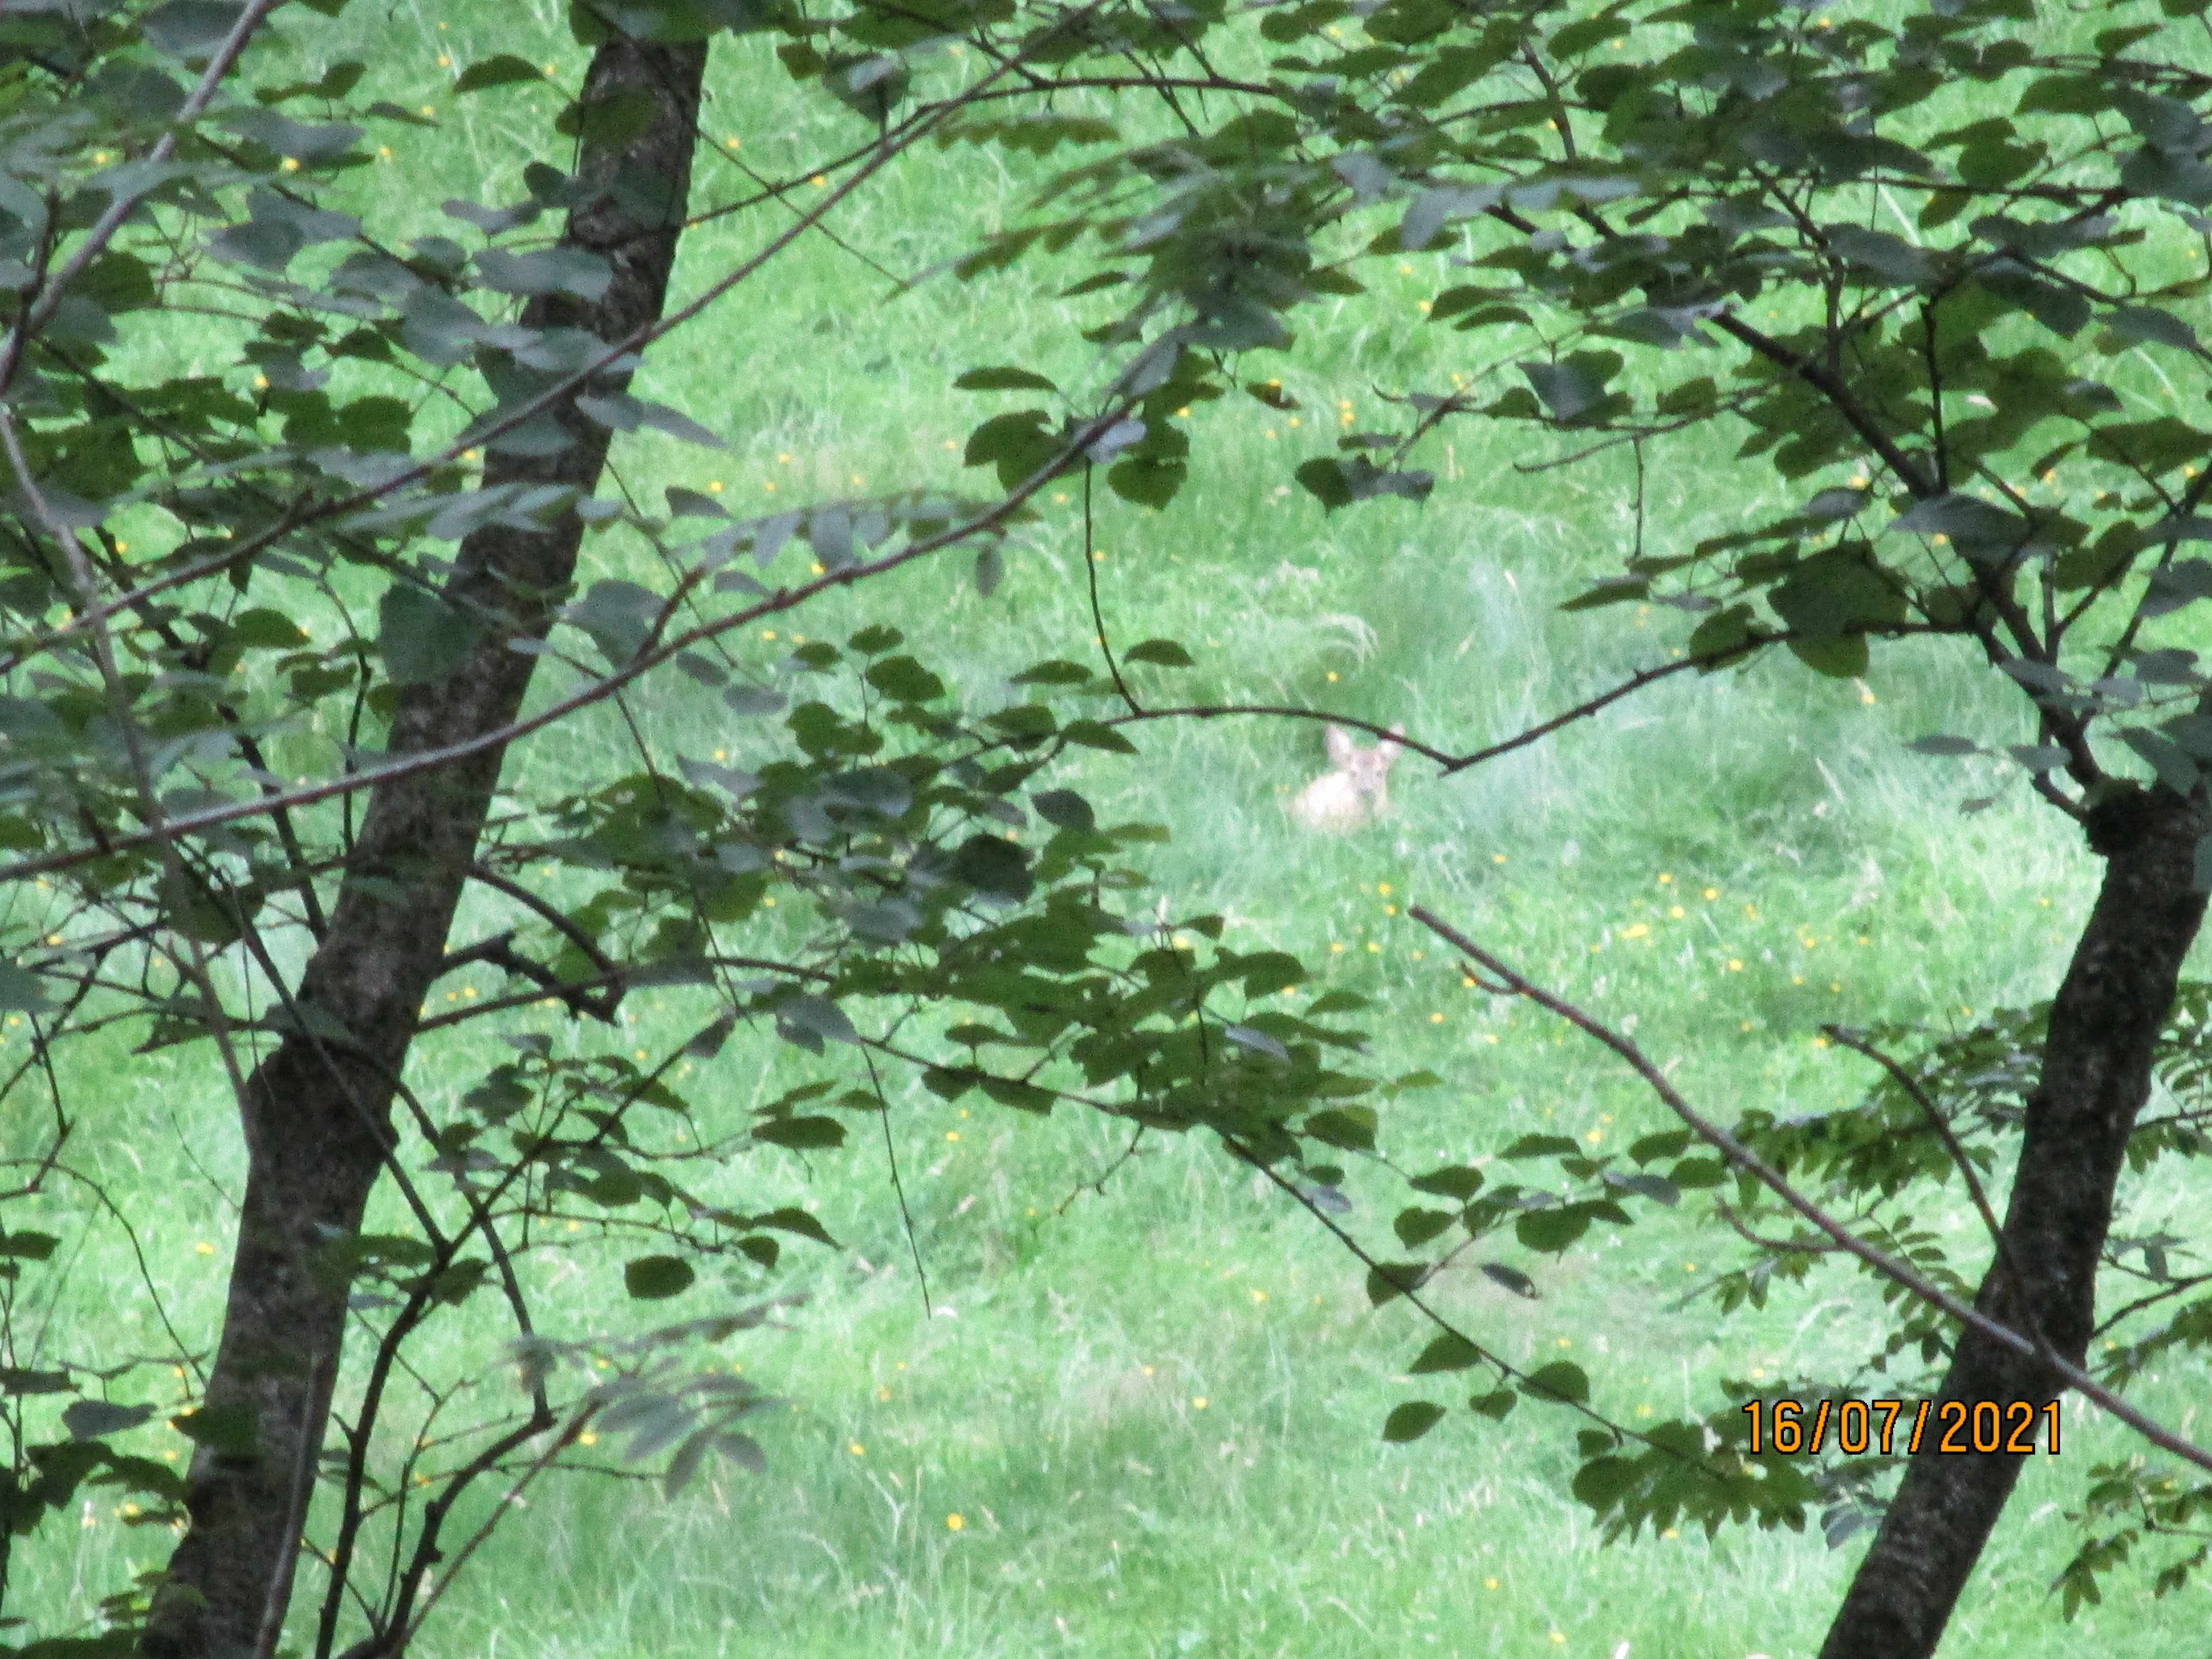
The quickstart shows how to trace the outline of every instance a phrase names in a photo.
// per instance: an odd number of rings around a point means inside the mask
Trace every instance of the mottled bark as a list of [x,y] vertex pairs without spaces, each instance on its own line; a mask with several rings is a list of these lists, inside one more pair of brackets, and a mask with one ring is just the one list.
[[[2173,1000],[2181,963],[2204,918],[2205,896],[2191,891],[2196,843],[2208,824],[2204,802],[2160,789],[2125,793],[2094,817],[2091,844],[2108,861],[2101,890],[2051,1012],[2042,1076],[2031,1099],[2003,1231],[2005,1250],[1982,1282],[1976,1306],[2014,1329],[2040,1335],[2065,1359],[2081,1364],[2094,1323],[2095,1279],[2127,1141],[2149,1093],[2154,1043]],[[1820,1649],[1821,1659],[1921,1659],[1935,1651],[1951,1612],[2021,1473],[2021,1455],[1941,1454],[1928,1443],[1913,1460]],[[2057,1397],[2061,1382],[2046,1363],[1970,1329],[1960,1333],[1940,1399],[2029,1402],[2036,1409]]]
[[[252,1423],[251,1443],[201,1446],[189,1472],[190,1528],[174,1553],[140,1650],[154,1659],[236,1659],[272,1652],[288,1604],[307,1492],[322,1445],[344,1331],[349,1285],[323,1243],[356,1232],[393,1138],[389,1111],[425,994],[436,971],[500,769],[498,750],[374,790],[326,933],[295,992],[302,1024],[253,1072],[241,1108],[250,1169],[221,1340],[205,1407]],[[595,303],[557,295],[532,301],[522,320],[532,328],[579,329],[611,342],[659,317],[686,204],[706,47],[617,43],[599,49],[587,76],[587,99],[638,87],[653,94],[647,129],[622,145],[586,147],[580,177],[604,191],[571,211],[562,240],[605,255],[614,279]],[[464,540],[447,597],[489,624],[480,641],[443,680],[405,689],[387,747],[395,757],[435,749],[501,728],[519,714],[537,658],[508,648],[513,637],[542,637],[574,567],[582,525],[572,513],[543,532],[486,526]],[[597,486],[609,435],[563,401],[555,414],[573,442],[550,457],[490,456],[485,481]],[[589,391],[619,392],[629,376],[601,374]]]

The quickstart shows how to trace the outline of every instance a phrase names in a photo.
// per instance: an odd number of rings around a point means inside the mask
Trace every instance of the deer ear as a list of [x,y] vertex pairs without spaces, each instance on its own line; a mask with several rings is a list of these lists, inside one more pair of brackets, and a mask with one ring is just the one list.
[[1325,738],[1326,752],[1332,762],[1340,766],[1347,763],[1354,750],[1351,738],[1344,728],[1331,722],[1326,729]]

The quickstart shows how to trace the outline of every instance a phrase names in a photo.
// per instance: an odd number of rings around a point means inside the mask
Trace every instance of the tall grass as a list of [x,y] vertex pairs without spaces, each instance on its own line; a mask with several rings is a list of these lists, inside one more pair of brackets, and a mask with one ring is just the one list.
[[[1807,1535],[1667,1536],[1604,1549],[1563,1488],[1573,1464],[1563,1425],[1534,1407],[1497,1425],[1461,1413],[1415,1447],[1386,1448],[1377,1431],[1423,1335],[1400,1310],[1368,1311],[1356,1266],[1303,1216],[1204,1145],[1151,1143],[1129,1160],[1109,1125],[951,1108],[910,1088],[891,1122],[912,1238],[872,1140],[810,1164],[771,1152],[726,1171],[738,1202],[805,1201],[844,1244],[796,1267],[811,1300],[729,1355],[790,1402],[764,1433],[766,1476],[718,1473],[672,1504],[638,1484],[556,1476],[509,1517],[430,1632],[430,1656],[1195,1656],[1563,1655],[1693,1659],[1811,1654],[1856,1557]],[[1785,660],[1663,685],[1536,745],[1449,781],[1400,763],[1390,821],[1335,841],[1298,833],[1280,805],[1322,763],[1316,725],[1244,719],[1145,726],[1141,766],[1091,761],[1076,775],[1107,820],[1147,818],[1174,830],[1152,867],[1172,914],[1227,913],[1231,943],[1291,948],[1378,1003],[1368,1026],[1379,1072],[1434,1067],[1445,1085],[1393,1110],[1384,1140],[1403,1164],[1476,1156],[1532,1126],[1614,1147],[1663,1122],[1653,1102],[1566,1031],[1484,999],[1404,914],[1423,902],[1636,1036],[1708,1110],[1818,1108],[1852,1096],[1867,1073],[1813,1039],[1822,1019],[1952,1021],[2051,992],[2091,896],[2095,863],[2023,787],[1905,751],[1930,729],[2014,739],[2018,701],[1955,651],[1886,647],[1863,684],[1821,682]],[[1315,314],[1279,369],[1296,411],[1236,397],[1190,413],[1197,459],[1184,498],[1158,514],[1100,497],[1096,565],[1114,638],[1178,637],[1199,667],[1142,682],[1159,699],[1289,702],[1389,721],[1446,750],[1490,743],[1680,648],[1686,619],[1661,606],[1562,617],[1556,605],[1624,554],[1627,473],[1613,461],[1539,473],[1505,434],[1452,434],[1433,499],[1326,516],[1287,477],[1343,427],[1391,418],[1377,395],[1477,374],[1488,342],[1425,331],[1417,306],[1440,271],[1427,257],[1382,272],[1375,295]],[[1015,212],[1040,173],[964,149],[909,156],[838,221],[784,256],[769,280],[654,355],[639,387],[724,431],[726,452],[634,445],[617,461],[640,501],[677,482],[746,509],[921,481],[955,483],[966,426],[1002,403],[948,390],[964,367],[1018,361],[1080,384],[1079,312],[1024,271],[890,295],[882,274],[926,270]],[[1741,1248],[1693,1212],[1525,1266],[1543,1297],[1522,1302],[1469,1272],[1445,1281],[1443,1304],[1510,1357],[1583,1359],[1605,1409],[1632,1420],[1705,1410],[1721,1376],[1776,1382],[1849,1360],[1880,1327],[1874,1297],[1840,1275],[1724,1324],[1695,1295]],[[152,1288],[196,1346],[215,1331],[242,1163],[219,1073],[198,1049],[133,1057],[116,1040],[77,1059],[103,1108],[81,1160],[137,1224]],[[404,143],[359,186],[367,214],[417,224],[441,197],[516,198],[526,123],[495,97],[457,106],[440,90],[458,65],[500,49],[579,69],[544,3],[484,13],[403,0],[347,21],[385,94],[438,108],[444,130]],[[987,599],[948,562],[818,604],[753,644],[762,659],[889,613],[980,698],[1030,659],[1091,650],[1076,488],[1066,487]],[[1961,1606],[1947,1654],[2201,1653],[2201,1623],[2130,1590],[2064,1627],[2044,1586],[2070,1552],[2081,1470],[2128,1442],[2069,1407],[2065,1456],[2032,1467]],[[785,87],[763,49],[719,46],[698,199],[720,199],[860,133]],[[93,1496],[76,1529],[24,1553],[11,1609],[58,1630],[168,1546]],[[48,1347],[166,1347],[127,1239],[102,1215],[60,1212],[76,1264]],[[1686,449],[1657,464],[1648,536],[1682,544],[1771,505],[1759,479]],[[769,741],[672,684],[631,708],[659,751],[760,757]],[[744,1032],[691,1087],[731,1119],[815,1064]],[[607,765],[626,733],[602,710],[518,749],[508,764],[531,784]],[[501,1053],[488,1036],[426,1043],[413,1080],[434,1110]],[[548,1286],[556,1334],[621,1328],[617,1281],[605,1275]],[[689,237],[678,287],[696,287],[767,234],[750,214]],[[634,1000],[622,1017],[641,1050],[678,1041],[697,1009],[669,992]],[[1386,1243],[1394,1179],[1355,1170],[1349,1226]],[[584,580],[639,573],[647,551],[613,535],[588,543]],[[426,1364],[481,1363],[490,1339],[457,1330]],[[2179,1407],[2202,1372],[2154,1378],[2143,1402]],[[2167,1214],[2204,1197],[2167,1179],[2141,1200]],[[296,31],[313,59],[347,55],[319,24]],[[682,1306],[702,1311],[746,1285],[702,1284]],[[172,1458],[182,1443],[157,1426],[136,1439]],[[1971,1261],[1975,1223],[1941,1218]]]

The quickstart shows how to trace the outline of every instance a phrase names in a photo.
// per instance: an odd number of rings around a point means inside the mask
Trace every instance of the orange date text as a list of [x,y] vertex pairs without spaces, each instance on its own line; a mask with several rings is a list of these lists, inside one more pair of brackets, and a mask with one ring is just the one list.
[[[1916,1455],[1926,1447],[1940,1454],[2025,1455],[2041,1450],[2056,1456],[2061,1449],[2061,1419],[2057,1402],[1872,1398],[1803,1401],[1784,1399],[1748,1401],[1741,1408],[1749,1419],[1750,1455],[1816,1455],[1831,1448],[1847,1455]],[[2035,1433],[2039,1421],[2045,1431],[2040,1444]]]

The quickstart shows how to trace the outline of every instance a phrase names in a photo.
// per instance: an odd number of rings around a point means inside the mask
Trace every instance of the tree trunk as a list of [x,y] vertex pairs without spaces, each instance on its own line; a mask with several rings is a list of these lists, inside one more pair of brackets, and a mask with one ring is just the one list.
[[[222,1336],[204,1404],[211,1421],[239,1428],[197,1449],[188,1479],[189,1529],[173,1553],[140,1650],[152,1659],[267,1659],[282,1629],[345,1331],[349,1273],[324,1246],[355,1232],[394,1140],[390,1109],[425,994],[435,975],[502,759],[495,750],[374,789],[326,933],[305,970],[295,998],[301,1022],[252,1073],[240,1109],[250,1167]],[[596,52],[586,81],[587,100],[638,88],[654,100],[647,130],[621,145],[585,144],[579,176],[605,191],[571,210],[562,241],[605,256],[613,281],[596,303],[559,294],[532,300],[522,319],[532,329],[581,329],[611,342],[659,317],[684,213],[707,47],[613,42]],[[520,712],[536,659],[507,648],[513,637],[542,638],[574,569],[583,527],[572,512],[543,532],[488,526],[466,537],[445,592],[449,603],[489,625],[472,651],[443,680],[405,688],[386,751],[395,757],[439,748],[506,726]],[[574,410],[572,392],[554,411],[572,443],[554,456],[489,455],[484,482],[573,484],[588,496],[604,469],[609,434]],[[597,376],[591,392],[620,392],[629,375]]]
[[[2154,1044],[2174,998],[2180,966],[2205,915],[2206,896],[2191,890],[2196,846],[2208,823],[2203,794],[2186,799],[2163,787],[2129,791],[2092,816],[2091,844],[2108,862],[2100,896],[2051,1012],[2041,1079],[2027,1103],[2025,1130],[2003,1229],[2004,1251],[1989,1269],[1976,1299],[1980,1310],[2020,1332],[2041,1334],[2058,1354],[2079,1365],[2093,1328],[2096,1278],[2126,1144],[2149,1091]],[[2021,1473],[2021,1455],[1942,1453],[1929,1436],[1914,1458],[1826,1638],[1820,1659],[1923,1659],[1935,1651],[1953,1607]],[[2036,1410],[2058,1395],[2061,1382],[2045,1362],[1968,1329],[1960,1332],[1939,1400],[2027,1401]]]

